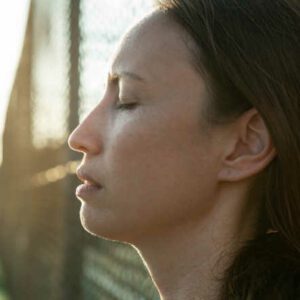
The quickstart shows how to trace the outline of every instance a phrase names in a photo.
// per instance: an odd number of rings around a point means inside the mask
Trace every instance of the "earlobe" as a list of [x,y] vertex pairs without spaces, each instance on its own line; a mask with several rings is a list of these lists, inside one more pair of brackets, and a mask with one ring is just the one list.
[[273,160],[276,155],[276,150],[274,146],[269,132],[264,121],[256,109],[252,108],[239,117],[234,124],[232,134],[228,142],[228,146],[225,150],[221,166],[218,175],[218,179],[221,181],[237,181],[245,179],[259,173]]

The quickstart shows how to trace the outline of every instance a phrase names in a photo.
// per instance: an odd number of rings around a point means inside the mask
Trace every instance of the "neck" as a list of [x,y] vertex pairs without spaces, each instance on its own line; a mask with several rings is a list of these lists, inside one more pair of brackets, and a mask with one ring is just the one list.
[[254,211],[253,205],[246,205],[235,197],[231,197],[217,202],[206,218],[192,220],[171,228],[139,240],[134,246],[141,256],[160,294],[162,300],[186,300],[188,299],[215,300],[219,299],[222,285],[222,279],[226,269],[231,263],[242,242],[248,239],[253,233],[248,229],[253,227]]

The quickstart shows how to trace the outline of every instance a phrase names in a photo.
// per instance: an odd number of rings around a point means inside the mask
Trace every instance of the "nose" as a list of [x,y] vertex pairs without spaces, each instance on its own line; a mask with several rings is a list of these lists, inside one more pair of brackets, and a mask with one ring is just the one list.
[[88,154],[98,154],[101,150],[101,139],[102,141],[99,123],[99,117],[97,113],[97,109],[95,108],[82,122],[82,123],[77,126],[70,135],[68,139],[68,144],[71,149],[77,152]]

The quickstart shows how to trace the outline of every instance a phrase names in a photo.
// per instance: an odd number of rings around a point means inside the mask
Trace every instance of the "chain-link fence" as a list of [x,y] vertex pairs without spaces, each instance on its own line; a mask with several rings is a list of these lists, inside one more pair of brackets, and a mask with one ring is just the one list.
[[3,162],[0,172],[0,250],[8,286],[14,300],[80,299],[158,299],[157,293],[139,257],[131,247],[115,242],[110,242],[92,237],[82,229],[78,215],[80,202],[75,200],[74,189],[77,184],[74,173],[80,157],[67,149],[66,140],[69,133],[101,97],[109,57],[122,33],[137,17],[141,17],[151,6],[151,1],[128,0],[33,0],[31,7],[23,51],[8,110],[3,141]]

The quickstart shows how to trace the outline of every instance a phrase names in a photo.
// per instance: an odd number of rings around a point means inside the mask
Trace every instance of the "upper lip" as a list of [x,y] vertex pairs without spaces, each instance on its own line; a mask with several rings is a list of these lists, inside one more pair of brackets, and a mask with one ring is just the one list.
[[87,171],[81,168],[79,168],[76,170],[76,174],[79,179],[84,183],[86,184],[95,185],[99,187],[101,187],[101,184],[94,179],[91,175],[87,173]]

